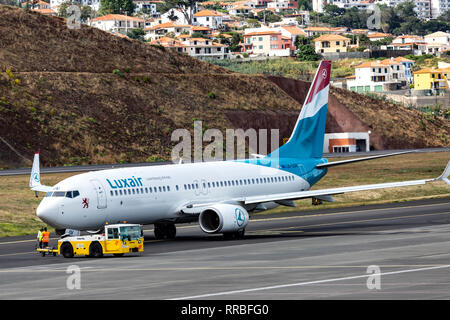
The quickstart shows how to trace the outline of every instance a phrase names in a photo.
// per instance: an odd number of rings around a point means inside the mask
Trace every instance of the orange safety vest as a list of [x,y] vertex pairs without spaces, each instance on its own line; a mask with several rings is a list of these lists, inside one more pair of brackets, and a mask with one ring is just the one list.
[[44,231],[42,234],[42,242],[49,242],[49,233],[48,231]]

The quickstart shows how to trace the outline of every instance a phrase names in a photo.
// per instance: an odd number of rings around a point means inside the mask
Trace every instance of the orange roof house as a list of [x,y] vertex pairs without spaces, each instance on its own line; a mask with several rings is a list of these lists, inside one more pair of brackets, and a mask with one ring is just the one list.
[[140,18],[129,16],[117,14],[110,14],[98,17],[90,20],[89,25],[100,29],[105,31],[112,32],[126,33],[128,30],[140,28],[144,28],[145,24],[145,20]]
[[223,14],[219,12],[213,10],[203,9],[194,14],[194,17],[201,17],[218,16],[223,16]]
[[392,34],[381,33],[377,32],[377,33],[367,35],[370,41],[376,41],[384,39],[388,37],[392,37]]
[[351,40],[348,38],[340,35],[334,34],[324,34],[314,40],[315,44],[315,49],[316,53],[332,53],[347,52],[349,45]]

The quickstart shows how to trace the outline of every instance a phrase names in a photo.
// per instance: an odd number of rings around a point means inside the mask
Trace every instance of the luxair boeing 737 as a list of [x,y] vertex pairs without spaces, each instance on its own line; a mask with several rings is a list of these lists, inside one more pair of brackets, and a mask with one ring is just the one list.
[[54,227],[60,235],[67,230],[83,230],[95,232],[102,229],[106,223],[116,223],[124,221],[141,224],[153,224],[156,238],[174,238],[176,233],[175,223],[199,222],[201,230],[208,234],[219,233],[238,238],[243,236],[249,221],[249,213],[269,209],[279,205],[295,206],[293,201],[298,199],[313,198],[331,201],[333,195],[349,192],[425,184],[430,181],[443,180],[449,185],[450,161],[440,178],[315,190],[309,189],[325,176],[329,167],[394,155],[398,153],[328,163],[323,157],[323,146],[329,93],[331,61],[321,61],[295,126],[289,140],[278,149],[268,155],[242,160],[163,165],[159,166],[111,169],[80,174],[66,179],[51,187],[40,184],[39,154],[35,155],[29,187],[36,192],[47,192],[37,210],[37,216],[46,223]]

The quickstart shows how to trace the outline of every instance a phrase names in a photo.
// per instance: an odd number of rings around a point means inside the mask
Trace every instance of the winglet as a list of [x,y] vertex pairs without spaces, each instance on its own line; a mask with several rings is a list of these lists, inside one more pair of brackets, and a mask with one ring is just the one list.
[[450,174],[450,161],[449,161],[442,175],[437,178],[436,180],[440,180],[446,182],[449,186],[450,184],[450,180],[448,178]]
[[29,186],[31,187],[29,188],[33,188],[37,186],[41,185],[40,180],[40,174],[39,155],[39,151],[37,151],[34,156],[34,158],[31,173]]
[[40,172],[39,155],[39,151],[35,153],[31,172],[29,186],[32,190],[36,192],[36,197],[38,193],[39,192],[46,192],[50,191],[53,187],[41,185],[40,178]]

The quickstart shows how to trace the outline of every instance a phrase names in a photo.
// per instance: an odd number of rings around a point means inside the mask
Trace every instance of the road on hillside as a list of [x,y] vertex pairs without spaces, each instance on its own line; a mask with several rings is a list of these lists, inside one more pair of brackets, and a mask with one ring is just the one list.
[[[148,163],[137,163],[115,164],[88,165],[80,166],[47,167],[41,168],[41,173],[61,173],[80,172],[95,171],[109,169],[128,167],[139,167],[172,164],[172,162],[152,162]],[[328,153],[324,154],[324,158],[351,157],[370,156],[391,153],[410,151],[412,150],[402,150],[389,150],[365,152],[341,153]],[[16,169],[0,170],[0,176],[27,175],[31,174],[31,168],[22,168]],[[424,149],[414,149],[417,153],[436,152],[449,152],[450,148],[428,148]]]

